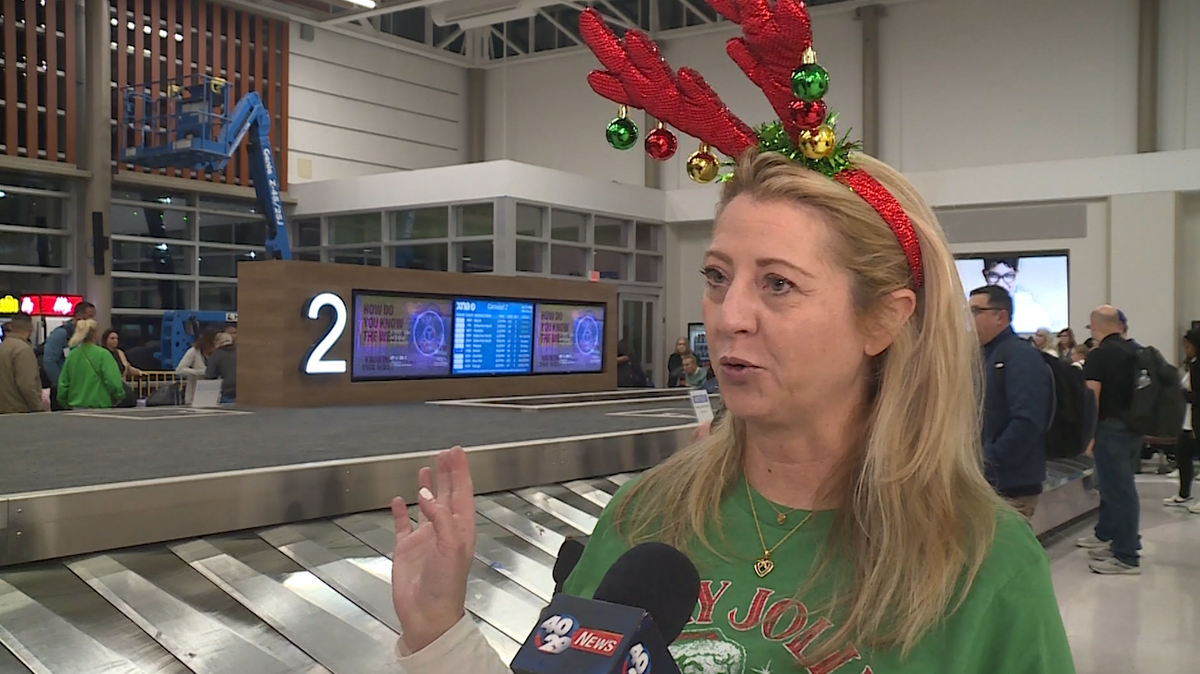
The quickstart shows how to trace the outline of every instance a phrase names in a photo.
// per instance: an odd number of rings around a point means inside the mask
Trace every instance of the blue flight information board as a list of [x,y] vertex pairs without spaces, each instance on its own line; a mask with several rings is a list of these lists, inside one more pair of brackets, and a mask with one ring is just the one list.
[[452,374],[459,375],[523,374],[530,372],[532,367],[534,308],[532,302],[462,298],[455,298],[454,308]]

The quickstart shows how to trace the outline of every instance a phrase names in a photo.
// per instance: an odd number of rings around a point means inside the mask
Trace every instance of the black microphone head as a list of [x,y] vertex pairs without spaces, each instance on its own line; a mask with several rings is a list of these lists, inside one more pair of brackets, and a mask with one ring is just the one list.
[[555,583],[555,594],[560,593],[567,579],[579,561],[585,548],[584,543],[575,538],[567,538],[561,546],[552,571],[552,576]]
[[619,557],[605,575],[594,594],[594,599],[611,603],[641,608],[649,613],[667,645],[672,643],[682,631],[693,614],[699,597],[700,585],[699,573],[693,563],[680,551],[666,544],[653,542],[637,545]]

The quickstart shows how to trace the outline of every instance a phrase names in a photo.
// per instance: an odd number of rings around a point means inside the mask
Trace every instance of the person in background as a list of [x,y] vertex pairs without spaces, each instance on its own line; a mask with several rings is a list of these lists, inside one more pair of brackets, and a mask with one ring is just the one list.
[[1060,331],[1057,336],[1056,346],[1059,357],[1065,360],[1069,361],[1071,356],[1071,352],[1077,345],[1076,339],[1073,330],[1068,327]]
[[1091,350],[1091,348],[1085,344],[1077,345],[1071,349],[1069,356],[1072,365],[1077,368],[1082,370],[1084,368],[1087,356]]
[[238,330],[236,324],[228,324],[225,328],[223,332],[228,335],[231,339],[231,343],[236,344],[237,338],[237,334]]
[[207,359],[205,379],[210,380],[221,379],[221,403],[233,403],[236,399],[236,347],[233,339],[226,331],[215,336],[214,349]]
[[1134,464],[1139,460],[1144,442],[1143,435],[1130,429],[1124,420],[1132,405],[1137,357],[1136,345],[1123,336],[1127,325],[1121,312],[1111,305],[1101,305],[1091,312],[1090,329],[1099,346],[1089,353],[1083,371],[1086,382],[1097,398],[1098,420],[1093,449],[1096,479],[1101,498],[1099,516],[1094,533],[1076,540],[1075,545],[1088,549],[1092,561],[1089,567],[1095,573],[1107,575],[1137,575],[1141,573],[1138,535],[1140,504],[1135,481]]
[[207,359],[215,348],[215,340],[218,333],[215,328],[207,328],[197,337],[193,344],[184,355],[175,369],[176,374],[182,377],[204,378],[206,372],[207,364]]
[[[885,189],[907,217],[890,226],[872,206],[843,185],[780,154],[747,150],[723,187],[704,268],[703,316],[726,412],[708,436],[623,486],[601,514],[581,558],[563,587],[568,596],[590,597],[615,559],[638,543],[655,540],[685,551],[712,592],[701,591],[698,618],[672,646],[672,655],[683,672],[877,671],[892,674],[1073,674],[1074,665],[1050,577],[1049,560],[1027,523],[995,494],[980,471],[976,376],[979,371],[979,345],[961,323],[966,308],[953,257],[932,211],[900,173],[865,155],[852,155],[853,164]],[[436,471],[421,469],[415,500],[423,516],[414,529],[404,499],[394,499],[393,601],[401,628],[398,670],[412,674],[509,673],[462,605],[474,557],[476,517],[467,455],[458,447],[436,457]],[[706,661],[700,646],[718,645],[738,659],[719,666]]]
[[26,314],[16,314],[6,326],[3,342],[0,342],[0,414],[30,413],[43,411],[42,384],[38,361],[30,341],[33,330],[33,320]]
[[1084,346],[1087,347],[1089,353],[1092,349],[1095,349],[1098,343],[1094,338],[1088,337],[1084,342]]
[[119,348],[119,333],[114,329],[110,328],[104,332],[100,343],[112,354],[118,365],[119,370],[123,378],[127,380],[133,380],[141,377],[145,374],[140,370],[129,363],[123,350]]
[[708,370],[699,366],[698,360],[694,354],[689,353],[683,357],[681,384],[691,388],[699,388],[703,387],[708,378],[709,374]]
[[75,333],[75,322],[82,320],[94,320],[96,313],[95,305],[89,302],[81,301],[75,306],[72,319],[65,322],[48,335],[43,346],[42,366],[50,385],[51,410],[60,410],[57,388],[67,355],[69,342]]
[[677,379],[677,373],[681,371],[683,366],[682,360],[685,355],[691,352],[686,339],[681,336],[676,342],[674,350],[668,358],[667,369],[669,376],[669,380],[673,381]]
[[1194,427],[1196,403],[1195,387],[1200,385],[1200,329],[1193,328],[1184,335],[1182,346],[1185,358],[1181,368],[1181,383],[1187,405],[1184,418],[1183,429],[1176,446],[1176,459],[1179,475],[1179,489],[1177,494],[1163,500],[1166,506],[1187,507],[1190,512],[1200,514],[1200,504],[1192,503],[1192,486],[1195,476],[1195,460],[1200,457],[1200,443],[1197,439]]
[[1012,329],[1012,298],[1002,286],[990,285],[971,290],[969,302],[979,340],[983,347],[986,379],[982,436],[985,471],[989,483],[1027,519],[1032,518],[1046,477],[1046,435],[1053,403],[1053,379],[1042,356],[1022,341]]
[[1049,312],[1038,302],[1034,295],[1018,283],[1020,257],[985,257],[983,261],[983,276],[986,284],[1001,287],[1008,292],[1013,299],[1015,311],[1013,327],[1020,334],[1029,334],[1041,327],[1052,323]]
[[1038,350],[1056,357],[1061,357],[1057,346],[1054,341],[1054,337],[1048,328],[1039,328],[1035,333],[1031,341]]
[[99,332],[93,319],[78,319],[74,321],[75,332],[67,344],[72,349],[64,363],[58,384],[58,400],[63,409],[109,409],[125,399],[126,389],[116,361],[107,349],[99,345]]

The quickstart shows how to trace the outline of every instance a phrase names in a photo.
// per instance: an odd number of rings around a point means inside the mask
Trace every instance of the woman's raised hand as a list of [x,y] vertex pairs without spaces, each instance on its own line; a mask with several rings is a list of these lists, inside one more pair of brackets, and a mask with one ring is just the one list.
[[397,497],[391,504],[396,534],[392,571],[392,590],[395,609],[403,631],[404,645],[413,653],[425,648],[456,624],[463,616],[467,581],[475,550],[475,516],[472,482],[465,453],[460,446],[438,453],[436,483],[430,467],[422,468],[419,473],[418,505],[421,518],[413,529],[404,501]]

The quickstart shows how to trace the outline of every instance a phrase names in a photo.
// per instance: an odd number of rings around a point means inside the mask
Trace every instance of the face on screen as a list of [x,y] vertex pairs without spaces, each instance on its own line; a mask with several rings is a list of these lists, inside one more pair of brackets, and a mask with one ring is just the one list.
[[985,268],[983,274],[986,285],[995,285],[1003,287],[1010,293],[1014,293],[1016,289],[1017,269],[1002,261]]

